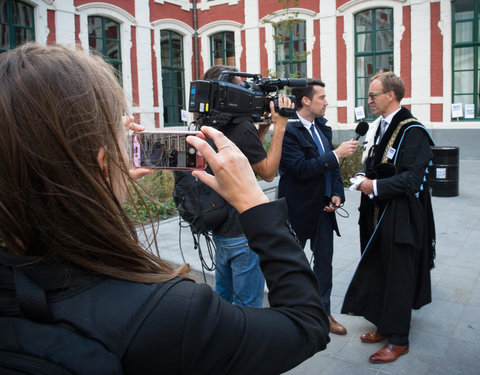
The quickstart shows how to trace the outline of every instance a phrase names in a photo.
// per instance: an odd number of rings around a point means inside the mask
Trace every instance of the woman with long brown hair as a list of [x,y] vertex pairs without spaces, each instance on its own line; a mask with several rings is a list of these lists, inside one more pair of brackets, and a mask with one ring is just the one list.
[[186,139],[203,153],[216,176],[197,171],[195,175],[222,195],[241,213],[240,217],[251,246],[260,256],[263,271],[269,287],[270,308],[258,309],[235,306],[224,301],[206,285],[195,283],[188,279],[188,266],[177,268],[162,260],[155,252],[140,245],[135,227],[121,206],[129,194],[126,182],[151,171],[139,170],[129,173],[126,149],[126,128],[138,127],[123,116],[127,110],[122,90],[109,66],[99,58],[60,46],[43,46],[31,43],[0,55],[0,287],[0,369],[45,361],[76,373],[161,373],[230,374],[241,373],[264,374],[284,372],[324,348],[328,340],[328,321],[320,301],[316,280],[287,222],[284,202],[269,202],[259,187],[246,157],[221,133],[207,126],[201,130],[217,144],[218,153],[197,136]]

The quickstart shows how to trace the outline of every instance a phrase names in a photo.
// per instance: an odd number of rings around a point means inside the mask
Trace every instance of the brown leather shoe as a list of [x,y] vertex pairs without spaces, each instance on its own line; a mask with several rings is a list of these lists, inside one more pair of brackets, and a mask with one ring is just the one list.
[[402,346],[390,344],[388,343],[382,348],[378,351],[369,357],[370,362],[382,364],[383,363],[388,363],[393,362],[402,355],[409,353],[408,345]]
[[361,341],[365,343],[376,343],[381,341],[389,337],[389,335],[388,334],[384,334],[377,331],[372,332],[366,333],[360,336]]
[[347,332],[346,328],[341,324],[339,323],[330,315],[328,318],[329,318],[330,328],[330,332],[336,334],[341,335],[345,335]]

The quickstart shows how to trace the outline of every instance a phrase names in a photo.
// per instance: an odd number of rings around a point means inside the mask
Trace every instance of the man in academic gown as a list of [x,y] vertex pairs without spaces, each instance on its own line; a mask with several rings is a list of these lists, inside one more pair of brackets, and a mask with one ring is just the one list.
[[368,102],[374,114],[380,116],[367,133],[367,143],[363,159],[366,169],[357,178],[362,193],[359,220],[362,257],[346,294],[341,312],[363,316],[377,327],[376,331],[364,334],[359,338],[366,343],[375,343],[387,339],[387,344],[369,357],[372,363],[390,363],[409,351],[408,339],[412,309],[418,309],[431,301],[431,291],[430,270],[433,266],[435,239],[433,215],[426,175],[433,155],[431,149],[433,142],[426,128],[416,120],[406,108],[399,106],[405,91],[403,81],[392,72],[378,73],[371,79]]

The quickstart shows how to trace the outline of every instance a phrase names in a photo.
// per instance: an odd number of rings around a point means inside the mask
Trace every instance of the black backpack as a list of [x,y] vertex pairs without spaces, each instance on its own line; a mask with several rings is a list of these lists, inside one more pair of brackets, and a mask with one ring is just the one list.
[[[145,318],[170,288],[183,279],[179,278],[158,285],[140,304],[132,303],[130,312],[119,311],[115,312],[117,322],[121,322],[118,334],[116,338],[104,332],[99,333],[94,327],[99,322],[91,321],[86,317],[82,318],[83,328],[71,323],[68,318],[53,320],[48,307],[45,290],[26,276],[20,269],[15,267],[14,271],[15,297],[22,314],[18,314],[18,308],[7,310],[1,308],[0,321],[0,373],[6,375],[53,375],[60,374],[117,375],[123,373],[122,358],[130,343]],[[138,295],[137,290],[139,284],[126,283],[123,289],[125,299],[130,295]],[[102,302],[92,295],[88,301],[96,301],[96,307],[90,307],[90,312],[101,308]],[[88,332],[93,329],[100,337],[89,337]],[[77,311],[88,311],[89,306],[78,306]],[[80,293],[84,288],[73,288]],[[108,283],[101,287],[111,289]],[[80,317],[72,317],[74,321]]]
[[227,201],[211,188],[192,176],[190,171],[174,171],[175,184],[173,194],[174,201],[180,216],[185,221],[189,223],[192,233],[197,234],[205,234],[210,231],[214,231],[228,219],[228,205]]

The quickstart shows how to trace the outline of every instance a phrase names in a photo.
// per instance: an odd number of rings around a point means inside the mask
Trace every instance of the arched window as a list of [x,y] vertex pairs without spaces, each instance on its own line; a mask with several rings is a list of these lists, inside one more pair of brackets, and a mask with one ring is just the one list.
[[275,28],[275,35],[276,67],[277,76],[281,78],[287,78],[293,76],[306,77],[307,73],[306,60],[306,25],[305,21],[292,21],[290,20],[279,23]]
[[452,48],[453,66],[453,84],[452,82],[453,93],[452,97],[453,103],[462,103],[464,110],[464,118],[480,120],[480,21],[480,0],[457,0],[452,3],[452,19],[453,33],[452,38],[453,44]]
[[164,117],[164,126],[182,126],[184,125],[181,119],[181,110],[185,108],[184,101],[185,95],[184,74],[183,51],[183,39],[181,35],[171,30],[161,30],[161,54],[162,76],[163,95]]
[[12,0],[0,0],[0,53],[14,48],[26,42],[35,40],[33,7],[20,1]]
[[88,25],[89,45],[90,49],[97,51],[103,58],[107,62],[113,66],[117,72],[117,77],[121,80],[122,65],[121,52],[120,27],[119,23],[107,18],[99,16],[88,16]]
[[211,59],[211,65],[220,65],[235,66],[235,53],[234,32],[220,32],[215,34],[210,37]]
[[372,9],[366,10],[355,15],[355,67],[356,89],[356,107],[363,105],[365,113],[367,119],[372,119],[374,116],[369,107],[367,102],[368,98],[369,80],[372,76],[378,72],[385,71],[393,71],[393,10],[390,8]]

